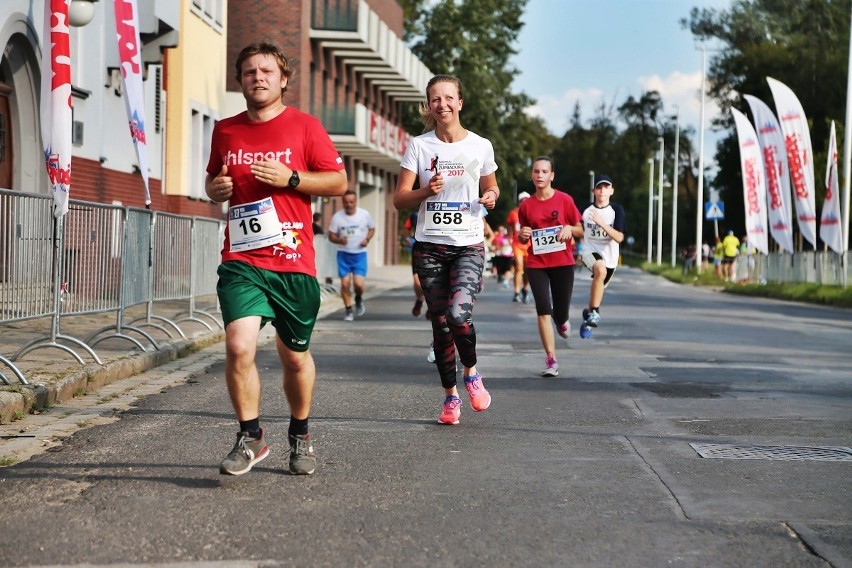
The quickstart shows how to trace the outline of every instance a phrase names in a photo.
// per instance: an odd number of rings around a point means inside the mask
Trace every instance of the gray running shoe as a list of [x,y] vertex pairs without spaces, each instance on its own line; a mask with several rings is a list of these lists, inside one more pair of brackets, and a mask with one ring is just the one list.
[[289,469],[291,474],[298,475],[309,475],[314,473],[317,464],[316,457],[309,433],[303,436],[289,436],[290,452],[290,456]]
[[241,432],[237,434],[237,441],[232,450],[220,464],[220,473],[226,475],[241,475],[250,471],[253,466],[264,459],[269,455],[269,448],[265,441],[262,429],[261,431],[261,437],[257,439],[249,437],[247,432]]
[[366,310],[365,305],[362,299],[357,299],[356,297],[355,310],[355,315],[359,317],[363,316],[365,314]]

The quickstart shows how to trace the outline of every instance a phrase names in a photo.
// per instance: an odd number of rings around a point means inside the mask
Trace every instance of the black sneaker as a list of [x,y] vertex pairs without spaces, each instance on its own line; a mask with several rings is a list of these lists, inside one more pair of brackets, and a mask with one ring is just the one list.
[[310,434],[303,435],[289,436],[290,452],[290,456],[289,469],[291,474],[298,475],[309,475],[314,473],[317,463],[315,454],[311,439]]
[[220,473],[227,475],[241,475],[250,471],[253,466],[264,459],[269,455],[269,448],[265,441],[262,429],[261,436],[257,439],[249,437],[248,432],[241,432],[237,434],[237,441],[232,450],[220,464]]
[[527,289],[523,289],[521,293],[522,295],[522,303],[527,304],[528,304],[528,296],[529,292]]
[[520,294],[516,293],[515,293],[511,302],[520,303]]

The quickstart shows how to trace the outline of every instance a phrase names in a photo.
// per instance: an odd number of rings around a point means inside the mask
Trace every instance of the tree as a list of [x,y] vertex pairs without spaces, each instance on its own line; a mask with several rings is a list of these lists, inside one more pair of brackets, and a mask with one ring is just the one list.
[[[433,3],[422,0],[401,0],[405,16],[405,38],[412,50],[434,74],[449,74],[460,78],[465,91],[462,121],[465,127],[490,140],[493,144],[499,169],[497,174],[501,197],[492,215],[499,222],[514,205],[516,194],[529,178],[530,160],[551,148],[553,139],[540,119],[530,117],[523,111],[534,103],[526,94],[512,92],[512,82],[517,70],[508,61],[517,52],[515,45],[523,24],[521,19],[527,0],[439,0]],[[419,132],[422,126],[415,109],[408,108],[405,117],[405,126],[412,132]]]
[[[575,105],[570,126],[554,147],[553,154],[556,165],[555,187],[567,188],[579,205],[589,200],[589,171],[610,175],[615,183],[616,193],[614,199],[624,207],[628,221],[628,234],[643,245],[647,244],[648,233],[646,219],[648,199],[649,159],[656,156],[659,146],[658,138],[663,137],[666,151],[664,177],[670,184],[674,165],[675,117],[664,113],[662,98],[657,91],[647,91],[636,97],[631,96],[616,109],[601,104],[587,127],[582,124],[579,104]],[[678,235],[681,241],[687,241],[694,227],[695,211],[696,180],[694,152],[689,136],[691,131],[683,128],[679,137],[678,202]],[[671,226],[671,211],[672,190],[666,189],[663,224],[667,232]],[[653,178],[657,191],[658,169]],[[664,247],[670,246],[670,240],[664,239]]]

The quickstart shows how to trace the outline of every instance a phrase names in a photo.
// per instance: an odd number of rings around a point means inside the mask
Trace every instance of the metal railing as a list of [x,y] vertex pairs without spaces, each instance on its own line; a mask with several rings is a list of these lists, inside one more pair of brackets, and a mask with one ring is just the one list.
[[[61,218],[53,218],[53,197],[0,190],[0,324],[51,317],[50,332],[27,343],[11,356],[0,354],[0,362],[10,369],[22,384],[29,382],[14,362],[36,349],[53,348],[66,352],[83,365],[82,351],[98,364],[103,364],[94,347],[105,339],[118,338],[141,350],[159,349],[158,343],[143,327],[157,328],[170,337],[186,335],[179,324],[190,320],[212,330],[212,324],[221,328],[222,324],[215,316],[219,306],[201,309],[195,305],[199,297],[215,294],[216,274],[224,231],[224,222],[118,206],[69,200],[69,213]],[[117,323],[100,329],[83,339],[61,333],[62,318],[115,311]],[[187,302],[186,313],[172,319],[154,313],[155,301]],[[127,324],[125,319],[128,308],[145,304],[147,316]],[[9,379],[0,371],[0,382],[10,384]]]
[[735,261],[735,280],[739,282],[812,283],[833,286],[847,286],[850,280],[848,253],[842,255],[828,251],[804,251],[792,254],[784,253],[772,253],[768,255],[739,255]]

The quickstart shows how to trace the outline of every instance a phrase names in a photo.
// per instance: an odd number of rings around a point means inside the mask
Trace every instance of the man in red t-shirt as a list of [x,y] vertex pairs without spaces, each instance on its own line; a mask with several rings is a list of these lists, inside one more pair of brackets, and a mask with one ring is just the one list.
[[239,425],[237,442],[220,466],[221,474],[242,475],[270,453],[260,423],[260,381],[254,358],[261,327],[271,321],[276,329],[277,349],[283,368],[284,391],[291,411],[288,431],[290,446],[289,471],[294,474],[312,474],[317,466],[308,426],[316,369],[308,347],[320,304],[320,293],[316,275],[311,204],[311,196],[340,196],[347,190],[347,179],[342,160],[318,119],[285,105],[282,98],[294,69],[275,45],[263,43],[246,46],[238,56],[234,67],[248,110],[218,122],[213,131],[205,189],[209,198],[215,202],[230,201],[217,290],[226,330],[226,383]]

